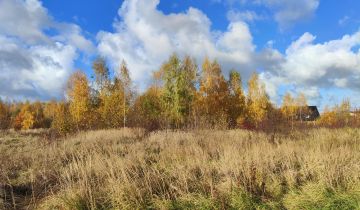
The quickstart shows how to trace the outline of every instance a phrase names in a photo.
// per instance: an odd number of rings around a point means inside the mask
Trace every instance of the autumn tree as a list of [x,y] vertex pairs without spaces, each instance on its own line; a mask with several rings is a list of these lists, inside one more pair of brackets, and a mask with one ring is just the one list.
[[72,119],[75,125],[78,130],[91,128],[92,122],[91,114],[90,99],[90,89],[87,77],[84,73],[80,71],[75,71],[71,76],[68,82],[67,89],[67,93],[69,100],[70,104],[69,108]]
[[244,117],[246,106],[245,96],[243,91],[241,78],[240,73],[234,70],[231,70],[229,76],[229,86],[230,92],[229,105],[229,109],[228,107],[230,122],[230,126],[234,127],[237,123],[238,121],[240,125],[244,121]]
[[321,115],[321,116],[317,122],[318,125],[326,127],[335,127],[337,122],[336,116],[336,112],[335,111],[331,109],[327,106],[323,111]]
[[62,136],[67,134],[73,131],[73,122],[72,117],[70,113],[68,104],[64,102],[59,102],[59,103],[55,105],[54,115],[51,127],[52,128],[58,132],[58,134],[62,135]]
[[11,117],[9,106],[0,100],[0,130],[8,129],[10,125]]
[[35,120],[35,114],[31,106],[30,102],[27,101],[25,104],[21,105],[21,109],[20,110],[16,116],[14,120],[14,124],[13,125],[16,130],[20,130],[21,129],[26,130],[34,128]]
[[308,115],[310,110],[309,111],[308,106],[307,99],[304,93],[300,92],[295,100],[297,116],[298,119],[297,120],[303,121],[304,117]]
[[163,126],[162,117],[161,91],[159,87],[155,86],[151,86],[147,91],[138,97],[136,99],[130,113],[131,118],[131,123],[136,126],[145,128],[149,130],[155,130],[160,128]]
[[39,101],[37,101],[33,103],[32,102],[31,106],[34,116],[34,122],[35,120],[33,127],[36,128],[44,128],[46,127],[45,123],[44,108],[44,104]]
[[44,114],[44,125],[46,128],[50,128],[53,120],[54,120],[56,112],[57,106],[57,102],[54,100],[48,101],[50,102],[45,103],[43,112]]
[[351,104],[349,99],[345,98],[340,105],[336,106],[335,107],[336,116],[337,126],[339,127],[343,127],[351,125],[351,121],[353,117],[351,117]]
[[162,65],[161,70],[163,73],[162,81],[163,79],[163,88],[161,98],[163,103],[164,111],[165,118],[168,126],[175,126],[180,124],[181,120],[179,99],[179,95],[177,93],[177,87],[176,87],[179,74],[180,70],[181,62],[177,55],[172,55],[167,62]]
[[123,103],[124,95],[123,87],[119,79],[115,78],[114,80],[114,84],[112,85],[111,86],[109,90],[109,94],[103,97],[102,98],[101,104],[100,109],[99,107],[101,117],[105,127],[116,128],[121,127],[123,124],[123,113],[124,107]]
[[329,127],[342,127],[351,125],[352,121],[355,120],[351,115],[350,109],[351,107],[349,99],[344,99],[340,105],[336,105],[332,108],[326,107],[317,123],[322,126]]
[[179,100],[179,111],[181,116],[181,120],[182,126],[186,125],[190,125],[191,121],[190,116],[192,114],[194,103],[196,93],[197,77],[197,68],[198,70],[196,63],[193,59],[188,56],[186,56],[183,60],[181,64],[180,72],[178,74],[178,78],[176,82],[177,96],[178,94]]
[[207,57],[203,63],[200,81],[200,85],[198,102],[197,104],[198,108],[202,113],[202,117],[204,117],[207,124],[211,127],[217,126],[226,127],[228,123],[228,119],[227,112],[228,114],[229,94],[230,96],[228,85],[222,73],[221,68],[217,61],[210,62],[210,61]]
[[343,99],[342,103],[337,108],[337,113],[339,121],[342,123],[342,126],[346,126],[349,125],[351,117],[351,105],[350,100],[346,98],[347,99]]
[[13,103],[10,108],[11,112],[11,127],[15,129],[16,130],[20,130],[22,128],[22,124],[23,118],[21,114],[20,114],[23,104],[21,103]]
[[45,115],[46,103],[44,103],[39,101],[31,102],[27,101],[24,103],[15,103],[9,108],[12,116],[12,127],[16,129],[17,130],[24,129],[24,130],[28,129],[45,128],[49,128],[51,124],[52,118],[51,119],[47,119]]
[[35,122],[34,112],[28,111],[26,111],[22,113],[22,119],[23,117],[22,124],[22,129],[25,130],[31,129],[34,128]]
[[92,67],[95,74],[95,80],[97,88],[100,92],[100,94],[106,94],[107,90],[108,92],[108,88],[110,81],[110,73],[109,69],[106,64],[106,62],[104,58],[98,57],[93,63]]
[[186,57],[182,62],[175,53],[173,56],[171,56],[167,62],[163,64],[160,70],[163,87],[161,99],[162,99],[164,110],[164,114],[167,122],[170,127],[181,127],[185,125],[188,121],[192,108],[193,101],[195,92],[196,72],[197,68],[196,65],[190,57]]
[[[126,127],[127,117],[128,113],[130,109],[130,106],[134,96],[133,86],[132,81],[130,77],[130,73],[128,68],[126,62],[123,60],[121,64],[119,76],[118,74],[117,79],[119,80],[114,83],[119,82],[119,86],[118,90],[120,91],[122,89],[122,93],[123,97],[122,100],[123,108],[122,106],[123,112],[123,127]],[[121,86],[122,88],[120,88],[120,84]]]
[[268,111],[271,109],[271,104],[265,90],[265,84],[261,82],[260,83],[259,77],[257,73],[253,73],[248,82],[248,86],[247,107],[247,122],[251,125],[257,127],[260,125],[260,124],[267,116]]
[[294,125],[294,121],[296,117],[297,111],[297,105],[294,98],[293,98],[291,94],[287,92],[284,96],[281,108],[281,112],[286,120],[289,122],[291,122],[291,127],[293,130]]
[[95,118],[98,118],[96,124],[98,128],[108,127],[112,126],[109,124],[111,123],[107,117],[109,113],[108,114],[108,109],[107,105],[109,100],[111,87],[110,72],[108,67],[104,58],[98,56],[93,62],[92,68],[93,70],[94,76],[91,77],[95,79],[90,87],[90,106],[93,110],[92,113],[94,116],[99,115]]

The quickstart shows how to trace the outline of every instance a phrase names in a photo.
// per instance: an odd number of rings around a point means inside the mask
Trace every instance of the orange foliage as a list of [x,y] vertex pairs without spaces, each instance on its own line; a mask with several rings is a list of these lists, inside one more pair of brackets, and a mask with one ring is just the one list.
[[197,104],[199,112],[202,117],[210,127],[220,126],[221,127],[226,127],[228,123],[228,118],[227,114],[229,110],[228,111],[228,107],[230,100],[230,93],[228,85],[221,71],[220,65],[215,61],[211,62],[207,57],[202,66],[202,71],[199,91]]

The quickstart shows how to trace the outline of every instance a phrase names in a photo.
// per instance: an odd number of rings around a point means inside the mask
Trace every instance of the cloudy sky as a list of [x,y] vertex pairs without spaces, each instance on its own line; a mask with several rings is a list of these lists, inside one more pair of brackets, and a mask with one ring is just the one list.
[[239,70],[245,82],[251,73],[257,71],[266,85],[268,93],[277,104],[286,90],[295,94],[300,91],[304,92],[312,104],[322,107],[326,104],[335,104],[347,97],[351,100],[354,106],[360,106],[360,1],[356,0],[177,0],[45,0],[0,0],[0,98],[10,100],[41,99],[62,98],[67,77],[76,69],[81,69],[91,76],[91,61],[99,55],[107,59],[111,68],[116,69],[123,59],[127,62],[133,79],[140,91],[150,83],[151,72],[157,69],[174,51],[181,56],[186,54],[192,56],[199,62],[206,56],[220,61],[225,74],[232,68]]

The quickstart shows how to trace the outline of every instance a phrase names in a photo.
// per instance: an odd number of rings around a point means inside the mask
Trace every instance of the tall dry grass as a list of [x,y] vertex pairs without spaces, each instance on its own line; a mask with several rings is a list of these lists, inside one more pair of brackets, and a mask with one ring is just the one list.
[[164,209],[360,209],[360,129],[339,129],[335,130],[321,129],[311,130],[305,134],[300,132],[287,135],[268,135],[263,133],[240,130],[221,131],[207,130],[183,132],[179,131],[163,131],[148,134],[140,130],[107,130],[84,132],[61,140],[48,140],[38,135],[13,133],[0,134],[0,163],[1,167],[0,182],[0,209]]

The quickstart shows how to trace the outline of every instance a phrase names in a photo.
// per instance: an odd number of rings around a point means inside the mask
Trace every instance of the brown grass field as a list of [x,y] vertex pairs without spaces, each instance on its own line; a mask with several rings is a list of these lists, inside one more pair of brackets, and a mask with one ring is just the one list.
[[8,132],[0,134],[0,209],[360,209],[360,129],[345,129],[316,129],[284,135],[270,135],[259,132],[236,130],[163,131],[146,133],[139,129],[105,130],[84,132],[70,137],[54,140],[45,137],[41,132]]

